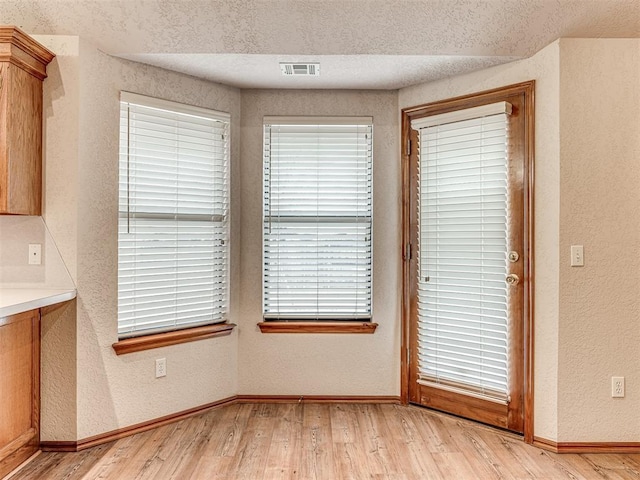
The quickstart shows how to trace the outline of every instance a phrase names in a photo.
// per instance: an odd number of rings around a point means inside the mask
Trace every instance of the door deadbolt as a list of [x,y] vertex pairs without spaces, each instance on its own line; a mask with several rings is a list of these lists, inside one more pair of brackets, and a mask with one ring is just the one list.
[[516,251],[512,251],[508,253],[508,258],[511,263],[514,263],[518,261],[519,259],[519,255]]
[[518,284],[520,280],[517,274],[510,274],[508,275],[507,275],[505,280],[508,285],[516,285]]

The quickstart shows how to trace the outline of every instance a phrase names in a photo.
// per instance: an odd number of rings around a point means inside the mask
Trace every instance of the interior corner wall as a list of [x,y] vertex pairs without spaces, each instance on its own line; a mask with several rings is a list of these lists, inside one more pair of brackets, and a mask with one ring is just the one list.
[[[156,68],[114,58],[100,52],[92,45],[80,40],[75,55],[59,55],[44,84],[45,110],[45,189],[44,216],[76,283],[78,295],[74,312],[55,316],[55,324],[43,319],[43,330],[52,341],[43,340],[43,391],[42,402],[43,440],[78,440],[206,404],[235,395],[237,391],[237,334],[119,356],[115,355],[111,344],[117,341],[117,250],[119,123],[119,94],[124,90],[231,113],[231,238],[238,238],[240,177],[237,173],[239,156],[240,90]],[[69,376],[74,392],[65,398],[49,378],[55,373],[53,347],[62,344],[73,360]],[[231,240],[231,312],[236,311],[239,250]],[[54,412],[67,402],[75,402],[75,411],[68,410],[74,417],[66,427]],[[167,376],[157,380],[155,375],[155,358],[167,358]],[[61,48],[59,37],[38,36],[38,40],[55,51]]]
[[[242,90],[241,172],[242,180],[241,231],[241,302],[239,312],[239,394],[276,395],[397,396],[400,389],[400,241],[401,233],[400,212],[401,190],[398,129],[397,92],[374,91]],[[372,335],[337,334],[262,334],[257,325],[262,319],[262,205],[263,119],[264,115],[373,116],[373,321],[380,325]]]
[[[47,68],[47,75],[43,87],[43,218],[51,235],[74,282],[77,282],[77,222],[79,115],[79,38],[75,36],[35,36],[36,40],[55,52],[56,56]],[[43,441],[75,441],[77,437],[76,302],[72,301],[59,306],[42,309],[41,332],[41,411],[40,436]]]
[[534,222],[534,308],[535,312],[534,329],[534,436],[556,441],[558,437],[558,373],[559,271],[560,183],[559,42],[554,42],[533,56],[527,59],[439,81],[401,89],[399,93],[399,108],[406,108],[436,101],[479,92],[529,80],[535,80],[535,143]]
[[[640,39],[561,39],[560,44],[560,253],[560,298],[558,422],[558,440],[568,442],[640,442],[640,111]],[[570,245],[583,245],[585,267],[570,267],[569,261]],[[625,398],[611,398],[611,376],[623,376],[626,380]]]
[[[111,346],[117,339],[117,220],[118,216],[119,100],[121,90],[227,112],[231,114],[231,211],[231,303],[236,302],[234,285],[237,281],[237,262],[238,250],[232,246],[238,234],[238,204],[239,178],[237,174],[239,145],[240,93],[238,89],[215,84],[172,72],[108,56],[86,43],[80,43],[80,126],[78,216],[78,358],[78,437],[82,438],[185,410],[235,395],[237,390],[237,334],[117,356]],[[167,376],[156,380],[154,366],[156,358],[167,358]]]

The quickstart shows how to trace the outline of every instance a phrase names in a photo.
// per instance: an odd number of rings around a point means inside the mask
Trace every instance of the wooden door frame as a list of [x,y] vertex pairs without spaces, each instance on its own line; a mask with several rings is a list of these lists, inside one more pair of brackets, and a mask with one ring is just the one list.
[[524,93],[525,118],[524,227],[526,256],[523,318],[524,326],[524,380],[524,439],[526,443],[533,443],[534,429],[533,367],[534,363],[534,163],[534,103],[535,81],[529,81],[472,94],[402,109],[401,128],[402,226],[402,287],[401,384],[401,400],[403,404],[409,404],[410,332],[410,309],[412,302],[417,301],[411,294],[411,283],[414,277],[415,263],[411,261],[412,255],[411,232],[417,220],[412,204],[410,185],[412,178],[417,176],[415,165],[411,163],[412,118],[422,116],[426,113],[435,114],[456,109],[463,109],[480,100],[490,101],[495,98],[517,93]]

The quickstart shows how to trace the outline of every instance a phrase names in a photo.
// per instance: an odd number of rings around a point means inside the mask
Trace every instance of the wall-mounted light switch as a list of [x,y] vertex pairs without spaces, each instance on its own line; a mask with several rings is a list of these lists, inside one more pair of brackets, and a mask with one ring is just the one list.
[[582,245],[571,245],[571,266],[574,267],[580,266],[584,266],[584,251]]
[[30,265],[41,265],[42,259],[41,244],[29,244],[29,248],[28,255],[29,256],[28,263]]

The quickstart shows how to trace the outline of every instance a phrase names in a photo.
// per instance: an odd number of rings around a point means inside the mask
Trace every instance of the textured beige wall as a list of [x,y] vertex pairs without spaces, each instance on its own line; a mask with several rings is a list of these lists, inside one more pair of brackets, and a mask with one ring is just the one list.
[[[68,270],[75,282],[77,276],[77,216],[69,214],[77,211],[78,195],[77,175],[78,165],[79,124],[76,120],[79,113],[79,38],[75,36],[35,36],[34,38],[55,52],[56,56],[47,68],[47,77],[44,82],[43,97],[43,216],[61,254]],[[63,119],[71,120],[66,123]]]
[[[70,266],[78,289],[77,312],[58,316],[48,326],[44,372],[53,372],[52,361],[76,370],[65,374],[76,381],[66,382],[66,389],[75,388],[76,407],[66,409],[66,415],[77,415],[71,419],[49,414],[63,405],[62,391],[51,385],[43,399],[43,439],[70,440],[80,439],[218,400],[237,393],[237,334],[116,357],[111,345],[117,340],[117,212],[119,93],[123,90],[230,112],[232,116],[231,136],[232,205],[238,205],[239,177],[235,172],[238,166],[240,94],[238,90],[155,68],[111,58],[81,40],[75,54],[61,55],[45,85],[46,156],[45,165],[47,192],[45,199],[45,214],[65,259]],[[155,380],[154,359],[167,358],[167,377]],[[57,37],[38,37],[41,41],[55,50],[61,47]],[[55,346],[63,347],[75,337],[69,334],[70,327],[75,333],[76,344],[56,354],[51,352]],[[239,220],[236,211],[232,210],[232,238],[238,234]],[[238,249],[232,247],[232,265],[237,265]],[[230,272],[232,286],[237,282],[237,267]],[[231,297],[232,308],[237,299],[232,287]]]
[[[79,130],[79,38],[75,36],[37,36],[36,39],[56,53],[56,57],[48,66],[43,92],[43,217],[73,281],[77,281],[77,218],[78,186],[77,182]],[[41,440],[46,441],[55,440],[72,441],[77,439],[77,370],[76,300],[58,308],[43,309],[41,328]]]
[[76,300],[41,309],[41,429],[40,436],[42,441],[73,441],[77,439],[77,380],[76,357],[77,353]]
[[[640,39],[561,39],[560,44],[560,154],[560,306],[558,394],[558,441],[599,441],[636,442],[640,440],[640,110]],[[585,266],[581,268],[570,267],[570,248],[572,244],[584,244]],[[611,379],[613,375],[626,377],[626,398],[611,399]]]
[[[75,289],[74,284],[67,271],[63,261],[59,254],[54,241],[41,217],[37,216],[9,215],[0,215],[0,288],[63,289]],[[41,244],[41,265],[29,265],[29,244]]]
[[[239,352],[239,394],[286,395],[399,395],[400,347],[400,186],[397,92],[243,90],[242,95],[242,145],[241,174],[242,178],[241,213],[242,227],[241,250],[241,286]],[[262,262],[262,120],[264,115],[321,115],[374,116],[373,173],[374,210],[373,217],[373,320],[380,325],[374,335],[324,334],[262,334],[256,324],[262,320]]]
[[399,93],[399,107],[404,108],[499,87],[528,80],[536,80],[535,103],[535,210],[534,214],[535,250],[535,304],[534,435],[553,440],[557,439],[558,380],[559,258],[560,185],[559,162],[560,151],[559,136],[559,43],[555,42],[528,59],[428,84],[402,89]]

